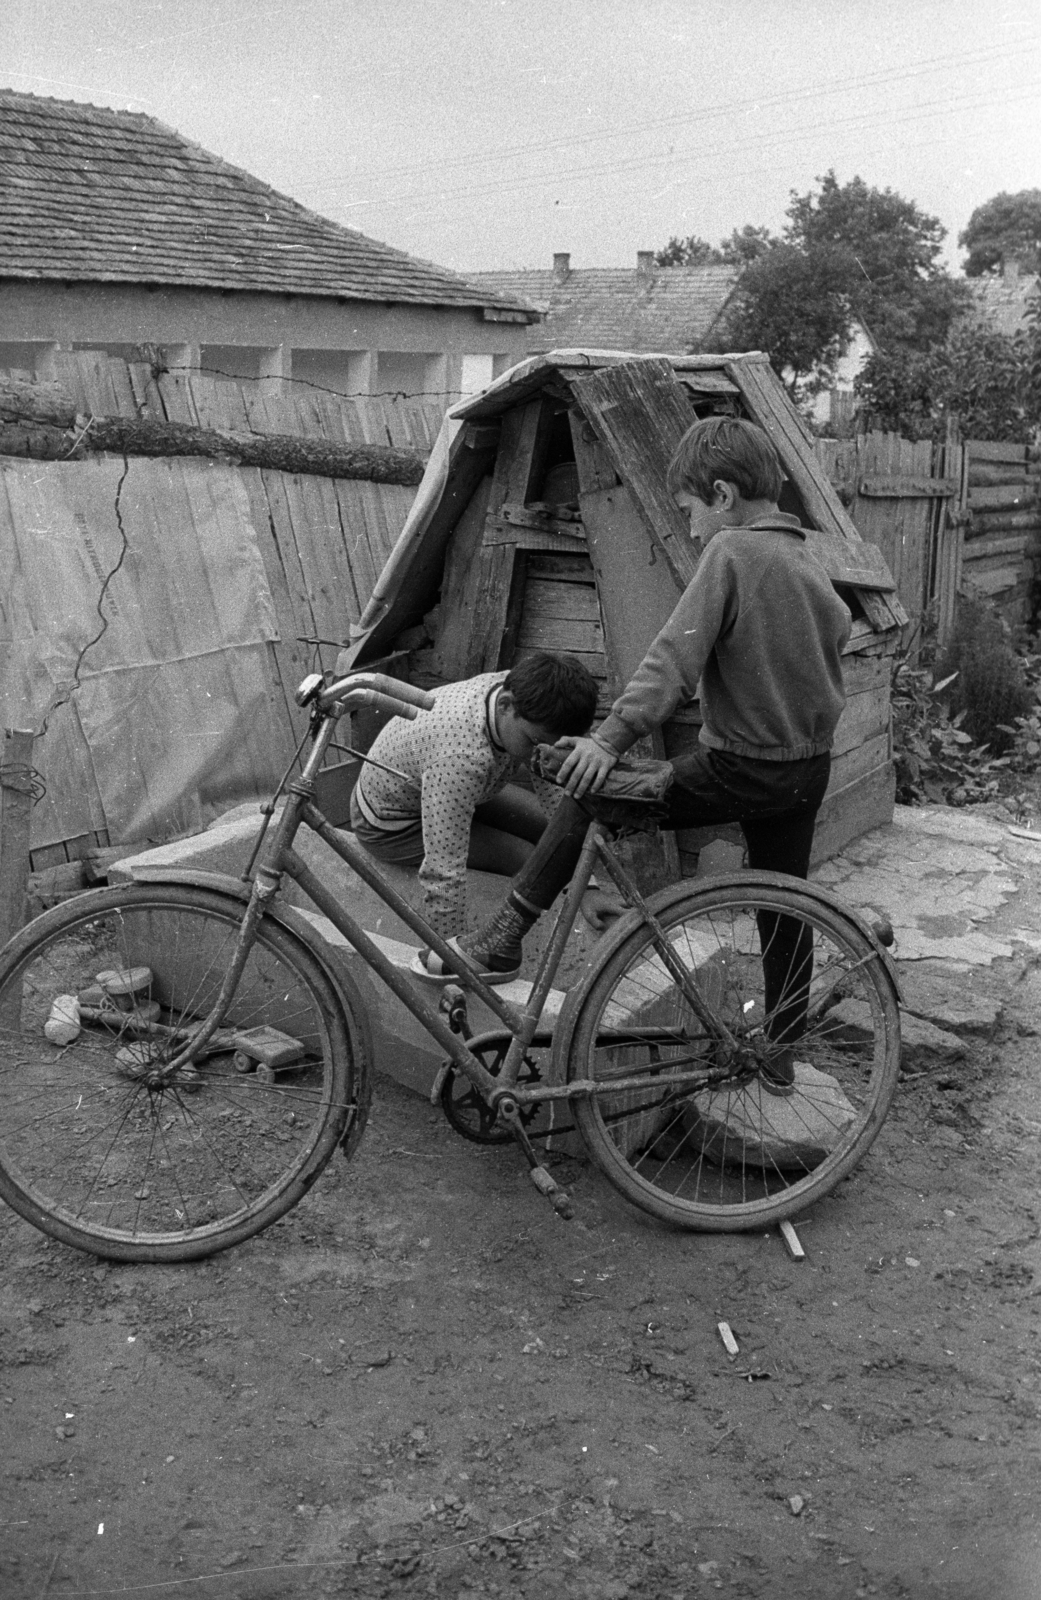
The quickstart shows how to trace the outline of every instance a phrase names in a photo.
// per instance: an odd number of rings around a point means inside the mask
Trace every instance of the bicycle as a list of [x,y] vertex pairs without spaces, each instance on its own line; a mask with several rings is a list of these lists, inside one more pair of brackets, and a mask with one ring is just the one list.
[[[572,1207],[535,1147],[577,1133],[597,1167],[626,1198],[657,1218],[692,1230],[747,1231],[794,1216],[849,1174],[877,1136],[895,1091],[899,1062],[898,988],[879,932],[832,896],[798,879],[747,872],[680,884],[644,898],[612,847],[609,827],[592,815],[580,861],[556,918],[525,1006],[514,1006],[443,940],[385,879],[373,859],[327,821],[312,797],[339,716],[363,704],[413,718],[433,701],[423,690],[362,671],[331,683],[314,673],[296,693],[311,718],[278,821],[271,801],[244,881],[184,869],[84,893],[36,918],[0,952],[1,1196],[24,1218],[64,1243],[120,1260],[172,1261],[200,1257],[243,1241],[284,1215],[308,1190],[338,1148],[350,1157],[363,1133],[370,1105],[371,1049],[365,1006],[355,981],[304,914],[278,898],[283,876],[291,877],[445,1050],[439,1101],[458,1133],[481,1142],[516,1141],[538,1188],[566,1218]],[[435,1000],[394,965],[292,847],[300,826],[311,827],[460,978]],[[594,865],[606,871],[629,907],[593,949],[551,1032],[542,1013]],[[767,1073],[792,1015],[800,1019],[794,1092],[774,1093]],[[764,970],[780,948],[792,950],[775,1007],[766,1010]],[[498,1018],[493,1029],[471,1035],[466,1012],[472,993]]]

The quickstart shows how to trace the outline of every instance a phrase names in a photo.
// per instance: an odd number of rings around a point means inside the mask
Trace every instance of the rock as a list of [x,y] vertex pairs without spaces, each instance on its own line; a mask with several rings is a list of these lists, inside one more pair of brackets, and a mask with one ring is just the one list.
[[784,1170],[812,1169],[825,1158],[856,1113],[835,1078],[804,1062],[795,1062],[795,1093],[785,1096],[771,1094],[756,1080],[737,1093],[730,1087],[696,1096],[693,1108],[685,1117],[697,1119],[697,1141],[708,1159],[726,1165],[729,1150],[740,1163]]
[[968,968],[937,961],[902,963],[899,967],[899,979],[907,1011],[945,1031],[961,1036],[993,1038],[1003,1016],[1000,1002],[974,993]]
[[[922,1071],[953,1064],[965,1058],[968,1048],[961,1038],[904,1009],[901,1014],[901,1070],[906,1071]],[[870,1013],[866,1002],[845,999],[828,1014],[829,1029],[838,1041],[851,1043],[866,1040],[872,1035]]]

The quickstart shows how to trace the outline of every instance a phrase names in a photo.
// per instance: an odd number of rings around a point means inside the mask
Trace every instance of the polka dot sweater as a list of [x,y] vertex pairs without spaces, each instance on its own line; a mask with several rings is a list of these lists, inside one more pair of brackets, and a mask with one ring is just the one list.
[[[502,670],[437,688],[434,709],[420,712],[414,721],[394,717],[380,732],[369,753],[404,775],[400,778],[370,765],[364,765],[356,793],[363,812],[374,826],[386,825],[391,832],[396,824],[421,818],[425,856],[418,872],[424,889],[424,913],[442,937],[454,937],[466,929],[466,864],[473,811],[514,777],[520,765],[494,738],[494,708],[498,690],[508,674]],[[536,789],[544,804],[560,795],[539,782]]]

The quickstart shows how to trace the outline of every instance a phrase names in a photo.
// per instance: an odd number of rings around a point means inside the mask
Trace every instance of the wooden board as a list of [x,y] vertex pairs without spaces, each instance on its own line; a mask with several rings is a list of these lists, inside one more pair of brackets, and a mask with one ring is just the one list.
[[[778,450],[787,473],[804,505],[811,525],[854,546],[860,542],[857,530],[815,459],[812,442],[765,357],[760,360],[734,359],[726,364],[726,371],[739,388],[750,414],[768,433]],[[898,597],[864,590],[859,595],[861,606],[878,632],[902,625],[908,620]]]
[[640,517],[626,488],[619,486],[579,496],[606,632],[607,652],[614,679],[621,690],[628,682],[677,603],[682,591],[669,565],[662,559],[658,542],[651,536],[645,520]]
[[665,486],[668,466],[677,444],[694,419],[689,400],[674,374],[670,362],[663,358],[648,358],[601,370],[574,382],[574,392],[584,414],[602,440],[651,537],[656,541],[680,589],[686,588],[697,568],[697,558],[690,538],[688,521]]

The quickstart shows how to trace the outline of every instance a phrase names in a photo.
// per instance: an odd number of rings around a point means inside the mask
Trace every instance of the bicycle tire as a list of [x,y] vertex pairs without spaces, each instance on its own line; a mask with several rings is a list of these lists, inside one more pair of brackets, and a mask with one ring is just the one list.
[[[40,916],[10,942],[0,958],[0,1194],[24,1219],[65,1243],[112,1260],[166,1262],[199,1258],[237,1244],[283,1216],[311,1186],[339,1144],[352,1148],[368,1114],[369,1072],[364,1034],[346,997],[301,937],[274,914],[264,915],[214,1053],[203,1053],[192,1070],[157,1085],[156,1069],[186,1043],[171,1030],[195,1027],[213,1006],[246,908],[239,898],[185,885],[157,884],[91,890]],[[245,1072],[233,1062],[231,1034],[262,1026],[276,1029],[303,1049],[303,1057],[282,1072]],[[78,996],[85,1019],[75,1039],[61,1048],[43,1035],[53,1002],[59,994]],[[124,1012],[98,982],[98,974],[150,968],[148,995]]]
[[[628,914],[608,938],[561,1020],[557,1058],[569,1083],[589,1078],[604,1086],[573,1101],[576,1123],[594,1163],[628,1200],[660,1219],[697,1231],[742,1231],[775,1223],[797,1214],[834,1187],[862,1158],[879,1132],[896,1089],[901,1055],[896,987],[876,940],[848,909],[823,892],[782,874],[744,874],[664,891],[648,902],[685,970],[697,974],[699,991],[740,1039],[736,1056],[723,1055],[662,960],[654,932],[637,911]],[[794,1045],[796,1083],[787,1095],[768,1091],[765,1081],[780,1047],[770,1040],[765,1004],[760,913],[766,918],[763,929],[813,936],[813,978],[802,968],[803,991],[809,980],[805,1030]],[[611,1077],[647,1074],[647,1090],[611,1091]],[[716,1072],[715,1087],[691,1086],[689,1071]],[[786,979],[779,1000],[790,1007],[796,987]]]

